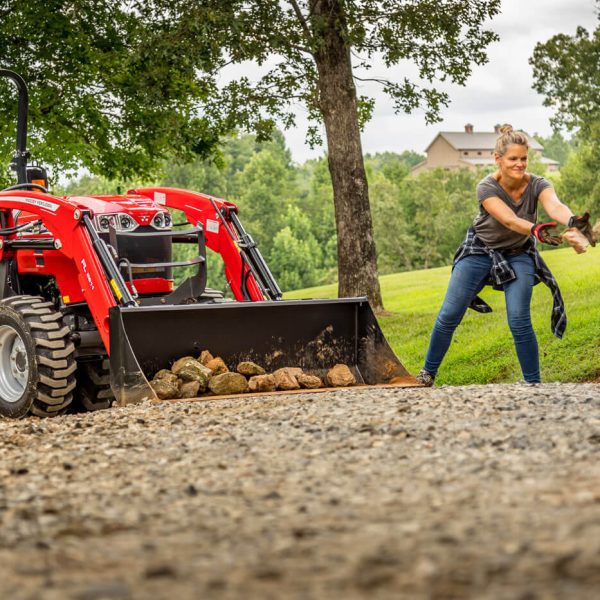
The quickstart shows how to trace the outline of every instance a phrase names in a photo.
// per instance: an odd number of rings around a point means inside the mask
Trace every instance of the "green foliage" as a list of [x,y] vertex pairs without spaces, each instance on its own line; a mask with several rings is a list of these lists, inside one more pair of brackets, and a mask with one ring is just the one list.
[[237,176],[237,185],[239,192],[239,196],[230,198],[238,203],[240,213],[244,215],[244,220],[248,229],[265,253],[269,255],[272,248],[275,236],[286,224],[286,212],[292,198],[295,194],[294,177],[292,168],[286,157],[266,149],[252,156],[243,170]]
[[320,266],[322,262],[322,249],[313,234],[311,223],[307,216],[297,206],[290,206],[286,212],[285,220],[288,224],[275,235],[272,250],[270,254],[270,266],[273,272],[279,274],[278,279],[280,287],[285,290],[311,286],[320,282]]
[[419,253],[418,243],[405,209],[400,200],[399,188],[393,180],[388,179],[385,175],[385,170],[371,174],[369,180],[374,230],[378,255],[378,266],[381,273],[389,273],[401,270],[410,270],[418,260],[416,258]]
[[[200,74],[199,68],[203,63],[204,45],[186,45],[185,53],[174,51],[171,24],[167,19],[151,23],[145,22],[137,9],[139,2],[112,0],[65,2],[61,0],[30,0],[23,2],[12,0],[0,19],[0,64],[21,74],[30,86],[29,147],[33,156],[59,173],[84,165],[93,173],[113,178],[147,176],[159,161],[174,153],[188,159],[195,153],[209,156],[219,138],[230,128],[227,123],[206,113],[200,115],[196,106],[211,95],[210,79]],[[7,164],[12,154],[16,116],[16,95],[12,83],[2,78],[0,89],[0,162]]]
[[[299,186],[301,191],[298,202],[311,221],[313,228],[313,234],[321,245],[325,245],[336,236],[336,231],[333,201],[333,190],[326,158],[321,158],[308,161],[297,169]],[[332,268],[335,263],[330,265]]]
[[580,142],[560,172],[560,177],[556,186],[560,197],[575,211],[582,212],[587,210],[592,212],[593,220],[600,218],[600,179],[597,175],[600,171],[600,148],[597,141],[600,137],[600,121],[591,128],[591,139]]
[[574,37],[563,34],[556,35],[546,42],[537,44],[530,62],[533,67],[534,89],[545,97],[544,104],[555,109],[553,122],[556,126],[565,125],[570,129],[579,128],[586,137],[592,124],[600,120],[600,71],[597,67],[600,63],[600,11],[598,17],[598,24],[595,30],[590,33],[583,27],[578,27]]
[[561,34],[555,36],[544,43],[537,44],[530,62],[534,68],[534,88],[545,97],[544,103],[556,110],[553,121],[556,127],[563,125],[570,129],[577,129],[574,151],[569,154],[556,185],[560,196],[576,211],[590,210],[596,218],[600,212],[600,184],[598,176],[600,169],[600,149],[598,143],[600,136],[600,68],[600,10],[596,29],[590,33],[582,27],[577,28],[576,34],[572,36]]
[[545,138],[537,134],[534,135],[535,139],[543,146],[543,154],[548,158],[553,159],[559,162],[562,167],[565,164],[569,156],[573,150],[573,145],[572,141],[565,139],[560,131],[554,131],[551,136]]
[[405,179],[400,187],[399,200],[404,210],[418,249],[414,257],[413,267],[417,268],[422,267],[427,268],[446,264],[450,262],[468,227],[478,212],[478,206],[475,194],[477,184],[483,176],[483,172],[475,172],[465,169],[446,171],[441,168],[422,172],[418,176]]
[[[544,258],[558,281],[567,308],[568,328],[562,341],[553,336],[550,329],[552,302],[550,291],[542,284],[535,286],[532,303],[532,317],[539,343],[543,381],[581,382],[598,380],[600,373],[600,289],[597,283],[600,279],[600,263],[597,248],[590,248],[586,254],[576,255],[571,248],[565,248],[549,253],[544,253]],[[452,344],[439,372],[436,384],[460,385],[515,382],[522,379],[513,341],[506,320],[504,294],[486,287],[481,296],[494,308],[491,314],[480,314],[468,309],[463,321],[455,333]],[[449,267],[384,276],[380,279],[386,307],[395,314],[379,317],[380,324],[395,353],[409,371],[414,374],[422,367],[434,321],[441,305],[450,274]],[[336,296],[335,286],[299,290],[285,294],[286,299]]]

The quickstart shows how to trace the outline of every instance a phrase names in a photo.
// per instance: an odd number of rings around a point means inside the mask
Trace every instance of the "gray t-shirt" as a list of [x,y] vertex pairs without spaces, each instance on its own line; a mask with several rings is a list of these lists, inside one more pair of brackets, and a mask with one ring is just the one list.
[[477,185],[477,196],[481,213],[472,221],[477,235],[490,249],[516,249],[525,244],[529,236],[508,229],[487,212],[481,202],[491,197],[498,197],[515,212],[517,216],[535,224],[537,217],[537,204],[540,193],[551,185],[545,178],[529,174],[529,182],[523,193],[519,202],[515,202],[507,193],[492,175],[487,176]]

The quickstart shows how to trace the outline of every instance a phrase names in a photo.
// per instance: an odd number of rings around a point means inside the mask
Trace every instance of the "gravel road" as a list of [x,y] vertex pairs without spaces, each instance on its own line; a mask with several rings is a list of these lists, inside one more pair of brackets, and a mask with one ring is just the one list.
[[237,598],[370,598],[593,599],[600,595],[600,384],[547,384],[539,386],[500,385],[411,389],[348,389],[334,392],[195,402],[152,403],[47,420],[0,421],[0,598],[14,600],[93,600]]

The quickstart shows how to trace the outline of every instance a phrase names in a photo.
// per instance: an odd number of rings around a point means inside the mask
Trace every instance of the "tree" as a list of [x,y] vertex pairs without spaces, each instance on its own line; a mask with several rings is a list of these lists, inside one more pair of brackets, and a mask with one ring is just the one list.
[[267,149],[253,155],[242,172],[237,175],[237,186],[240,191],[239,196],[231,199],[237,202],[246,226],[256,240],[265,256],[269,256],[275,235],[286,225],[286,211],[295,193],[294,185],[295,181],[291,163],[286,156]]
[[563,34],[554,36],[546,42],[537,44],[530,62],[534,69],[534,89],[545,96],[544,104],[554,108],[556,112],[552,120],[555,127],[565,126],[569,129],[577,131],[575,149],[562,169],[557,188],[562,197],[577,210],[600,211],[600,182],[597,175],[600,170],[600,104],[598,100],[600,94],[600,13],[599,9],[597,28],[590,34],[584,27],[578,27],[574,36]]
[[321,257],[322,251],[312,232],[312,226],[306,215],[297,206],[290,206],[286,212],[286,226],[275,235],[270,256],[270,264],[274,274],[284,291],[308,287],[319,283],[320,275],[319,268],[322,263]]
[[[228,123],[197,111],[198,104],[210,94],[210,78],[197,77],[197,70],[211,61],[203,55],[207,47],[190,48],[184,57],[171,50],[172,39],[161,35],[165,26],[159,22],[145,23],[134,0],[3,0],[0,4],[0,65],[18,72],[27,80],[30,90],[30,149],[36,158],[60,172],[84,166],[93,173],[113,177],[148,177],[164,158],[175,155],[188,159],[195,155],[208,156],[213,152],[220,137],[230,130]],[[0,84],[0,156],[5,165],[14,147],[16,115],[16,98],[13,84],[4,78]]]
[[543,154],[548,158],[554,159],[559,162],[563,167],[573,149],[573,143],[565,138],[560,131],[554,131],[550,137],[543,137],[537,134],[534,134],[534,138],[543,146]]
[[485,175],[483,170],[472,172],[466,168],[449,171],[441,169],[433,169],[405,179],[400,188],[399,200],[404,209],[418,248],[418,253],[414,260],[414,268],[427,268],[444,265],[450,262],[466,231],[478,211],[478,207],[474,191],[478,182]]
[[[588,137],[594,124],[600,121],[600,68],[600,11],[598,17],[598,26],[590,35],[584,27],[578,27],[574,36],[559,34],[544,43],[538,43],[529,62],[533,66],[534,88],[537,92],[545,96],[544,105],[555,108],[555,114],[552,121],[555,126],[565,125],[569,130],[579,128],[583,137]],[[596,1],[600,9],[600,1]]]
[[374,229],[375,237],[378,253],[378,269],[384,274],[413,269],[415,259],[419,254],[416,240],[412,232],[413,228],[408,219],[400,199],[399,186],[385,174],[391,171],[383,165],[382,169],[369,174],[369,187],[372,200]]
[[[259,137],[268,137],[278,118],[284,126],[292,126],[299,101],[305,105],[314,123],[308,132],[311,142],[317,142],[318,122],[325,124],[329,167],[333,185],[337,233],[340,295],[367,294],[376,309],[382,308],[377,272],[367,183],[362,156],[360,129],[372,112],[374,101],[358,96],[355,84],[380,56],[386,67],[394,67],[407,60],[416,64],[419,76],[398,81],[377,75],[369,80],[381,83],[400,112],[423,108],[428,122],[436,121],[449,96],[435,89],[433,81],[446,79],[464,85],[472,65],[486,62],[485,47],[497,37],[482,25],[499,11],[500,0],[413,0],[401,3],[396,0],[268,0],[219,2],[215,0],[106,0],[65,2],[60,0],[14,2],[10,5],[15,15],[0,22],[0,58],[41,83],[49,76],[48,92],[38,92],[37,115],[53,115],[46,130],[46,149],[59,143],[63,150],[59,162],[66,163],[75,156],[108,174],[150,168],[152,158],[168,151],[208,153],[221,135],[238,125],[255,131]],[[266,72],[254,82],[244,75],[219,88],[219,76],[226,64],[243,64],[256,61]]]

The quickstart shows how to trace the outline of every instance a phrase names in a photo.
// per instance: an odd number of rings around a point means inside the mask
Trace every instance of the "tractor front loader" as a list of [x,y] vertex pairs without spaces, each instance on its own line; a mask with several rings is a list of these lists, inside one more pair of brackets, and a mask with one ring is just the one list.
[[[49,193],[45,169],[27,163],[27,87],[23,79],[12,71],[0,69],[0,75],[12,79],[19,88],[17,147],[12,164],[18,183],[0,192],[0,414],[9,417],[58,415],[76,406],[87,411],[156,397],[148,381],[157,370],[169,367],[177,358],[209,349],[230,364],[252,359],[269,369],[295,365],[318,374],[338,363],[347,363],[360,383],[377,384],[394,380],[406,385],[418,385],[393,354],[366,299],[283,301],[279,287],[251,236],[244,230],[234,203],[191,191],[158,187],[130,190],[126,195],[55,196]],[[222,293],[207,287],[206,248],[222,256],[226,278],[235,300],[225,299]],[[192,244],[196,251],[190,260],[174,261],[172,249],[175,244]],[[194,273],[175,288],[173,269],[192,266]],[[173,224],[173,214],[185,215],[186,224]]]

